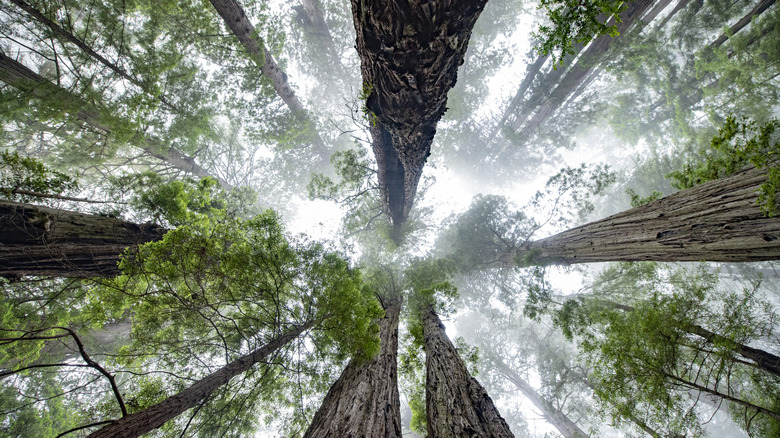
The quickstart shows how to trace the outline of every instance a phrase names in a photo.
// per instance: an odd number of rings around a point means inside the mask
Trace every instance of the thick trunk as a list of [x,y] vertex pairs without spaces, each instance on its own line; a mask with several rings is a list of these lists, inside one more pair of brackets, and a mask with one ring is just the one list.
[[302,104],[289,84],[286,73],[281,70],[270,51],[265,47],[264,43],[237,0],[210,0],[212,5],[228,27],[260,69],[263,75],[271,81],[275,91],[295,116],[297,120],[303,124],[310,133],[312,142],[315,147],[320,158],[327,159],[327,148],[316,129],[316,125],[309,117]]
[[398,327],[401,304],[400,300],[394,300],[385,308],[386,316],[379,321],[380,329],[380,352],[376,357],[361,363],[353,359],[330,389],[304,436],[305,438],[330,437],[361,438],[359,437],[401,438],[400,403],[397,380],[397,367]]
[[524,244],[501,257],[504,263],[513,260],[521,264],[567,264],[618,261],[691,261],[747,262],[780,259],[780,217],[765,217],[757,203],[759,186],[766,181],[766,170],[750,169],[682,191],[647,204],[546,238]]
[[405,221],[404,210],[404,168],[393,147],[391,135],[379,123],[371,126],[370,130],[372,137],[372,147],[377,164],[378,180],[384,212],[390,217],[394,227],[394,233],[399,234],[401,224]]
[[426,403],[428,436],[440,438],[457,437],[514,437],[508,425],[498,412],[492,401],[482,386],[469,373],[463,361],[452,343],[445,334],[444,327],[437,315],[430,309],[422,314],[423,325],[424,345],[426,355]]
[[0,276],[15,278],[28,275],[79,277],[110,276],[119,274],[117,263],[126,248],[161,239],[165,230],[158,226],[150,224],[136,224],[110,217],[71,212],[8,201],[0,201]]
[[542,414],[546,421],[552,425],[558,430],[560,434],[566,438],[585,438],[590,436],[582,430],[562,412],[543,399],[541,395],[524,379],[517,373],[504,364],[499,364],[500,372],[520,390],[523,394]]
[[[99,111],[93,106],[67,90],[50,82],[18,62],[0,53],[0,80],[16,88],[33,95],[38,98],[55,99],[64,106],[70,115],[94,129],[110,134],[112,129],[109,124],[104,121]],[[194,158],[188,157],[173,148],[167,150],[157,141],[139,133],[130,140],[131,144],[180,170],[198,177],[212,177],[216,179],[227,189],[232,188],[226,181],[211,174],[195,162]]]
[[[400,202],[391,200],[386,208],[398,226],[405,221],[413,204],[418,183],[434,137],[437,123],[446,110],[447,92],[456,82],[458,66],[462,64],[473,26],[487,0],[452,0],[437,2],[389,2],[373,0],[351,0],[364,86],[367,93],[366,106],[371,114],[371,123],[377,123],[390,134],[393,148],[404,169],[404,193],[388,192],[391,198],[403,195]],[[381,186],[384,172],[380,170],[379,175]]]
[[226,365],[217,371],[205,377],[189,387],[153,406],[141,411],[122,418],[90,434],[87,438],[130,438],[137,437],[158,428],[187,410],[197,406],[207,397],[217,389],[228,382],[234,377],[248,370],[313,326],[315,322],[311,321],[294,328],[286,333],[277,337],[262,347]]

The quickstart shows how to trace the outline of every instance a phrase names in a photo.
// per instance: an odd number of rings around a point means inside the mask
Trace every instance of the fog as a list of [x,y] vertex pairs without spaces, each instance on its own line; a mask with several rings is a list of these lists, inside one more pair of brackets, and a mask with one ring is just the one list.
[[[426,348],[419,334],[426,306],[442,320],[462,359],[517,437],[731,436],[771,437],[780,431],[780,376],[777,369],[779,284],[777,216],[758,217],[754,193],[776,201],[774,189],[753,187],[750,209],[711,220],[708,211],[727,210],[720,198],[683,199],[684,206],[650,210],[653,199],[687,191],[668,174],[720,157],[717,144],[742,154],[739,164],[719,160],[712,181],[766,167],[779,185],[777,117],[780,113],[780,11],[773,1],[633,1],[615,12],[584,11],[614,27],[613,36],[585,32],[567,51],[540,52],[546,37],[539,26],[560,27],[538,1],[494,0],[431,20],[418,11],[439,9],[444,2],[402,2],[356,24],[352,9],[371,15],[371,2],[333,0],[172,2],[3,1],[0,16],[0,120],[3,150],[74,178],[79,186],[55,187],[56,175],[38,183],[4,157],[0,193],[5,200],[115,218],[168,230],[220,226],[275,210],[286,231],[266,247],[306,248],[281,278],[294,291],[331,287],[311,254],[332,250],[360,277],[386,310],[388,297],[401,298],[398,381],[403,437],[442,433],[414,422],[425,417]],[[6,256],[2,331],[10,333],[0,356],[0,432],[53,436],[83,424],[101,424],[128,414],[117,410],[110,385],[91,387],[91,376],[116,375],[133,413],[145,409],[280,334],[283,319],[277,315],[263,330],[244,320],[242,297],[213,301],[211,319],[237,310],[234,340],[219,323],[178,330],[175,318],[150,316],[157,304],[92,298],[89,291],[121,289],[116,283],[64,273],[11,270],[14,254]],[[187,436],[303,436],[332,385],[360,351],[340,350],[344,345],[366,347],[314,328],[277,354],[154,433]],[[87,345],[109,372],[93,369],[24,374],[43,362],[80,362],[73,342],[64,350],[18,343],[61,324],[97,339],[136,317],[138,329],[124,347]],[[126,273],[124,285],[144,285],[149,296],[175,286],[202,290],[172,293],[182,306],[217,290],[251,290],[267,286],[233,286],[209,274],[229,261],[206,263],[167,285]],[[707,231],[661,248],[633,236],[646,226],[654,240],[706,224],[714,229],[745,230],[745,237],[733,238]],[[312,292],[307,302],[275,297],[277,309],[292,321],[321,304]],[[622,212],[640,211],[632,228],[578,228]],[[211,177],[208,194],[180,196],[166,184]],[[136,363],[127,358],[157,330],[169,337],[158,356],[145,350]],[[655,232],[653,219],[698,203],[705,206]],[[224,231],[223,245],[212,254],[228,254],[237,236]],[[243,12],[226,18],[219,4],[241,5]],[[251,312],[272,312],[251,298]],[[94,425],[66,436],[82,436],[100,429]],[[399,22],[397,8],[416,11]],[[190,211],[170,218],[165,207]],[[267,223],[261,239],[277,235]],[[36,384],[54,395],[35,393]]]

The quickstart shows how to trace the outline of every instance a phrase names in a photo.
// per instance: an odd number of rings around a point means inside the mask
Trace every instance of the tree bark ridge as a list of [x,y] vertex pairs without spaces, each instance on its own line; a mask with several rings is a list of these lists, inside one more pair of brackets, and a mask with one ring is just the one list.
[[343,437],[348,438],[375,437],[380,438],[398,438],[402,436],[401,428],[400,401],[397,380],[397,367],[398,327],[401,304],[400,299],[390,300],[385,310],[385,317],[379,320],[380,332],[380,353],[375,357],[362,363],[352,359],[337,381],[332,385],[304,436],[308,438]]
[[470,375],[463,361],[452,343],[445,334],[444,327],[437,315],[429,308],[422,313],[424,344],[426,355],[426,403],[428,436],[437,438],[484,437],[508,438],[514,436],[505,420],[501,417],[488,394],[475,378]]
[[17,278],[27,275],[73,277],[116,276],[119,272],[117,264],[125,249],[161,239],[166,230],[154,224],[136,224],[116,218],[73,212],[0,200],[0,277]]
[[[424,164],[428,157],[438,121],[446,110],[447,92],[456,82],[458,68],[462,63],[474,23],[484,7],[486,0],[457,0],[410,2],[405,1],[389,2],[374,0],[352,0],[352,11],[357,35],[356,46],[360,58],[366,104],[371,124],[378,124],[390,134],[394,151],[404,170],[403,192],[389,191],[388,198],[400,197],[401,202],[390,202],[385,209],[392,211],[390,215],[395,227],[405,221],[412,207]],[[385,185],[386,170],[380,167],[378,171],[380,186]]]
[[618,261],[698,261],[741,262],[775,260],[780,258],[780,217],[766,217],[757,204],[759,187],[766,181],[766,170],[750,169],[703,184],[594,222],[562,232],[553,236],[521,245],[499,259],[507,261],[511,259],[521,264],[567,264]]

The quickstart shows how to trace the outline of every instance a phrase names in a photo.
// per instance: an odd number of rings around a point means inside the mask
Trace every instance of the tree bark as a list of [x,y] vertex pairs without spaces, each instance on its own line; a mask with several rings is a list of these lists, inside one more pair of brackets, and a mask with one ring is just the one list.
[[271,81],[274,89],[299,122],[303,124],[310,134],[312,143],[315,147],[320,158],[327,159],[327,147],[317,131],[316,125],[309,117],[302,104],[289,84],[287,74],[281,70],[270,51],[265,47],[264,43],[237,0],[210,0],[212,5],[228,27],[260,69],[263,75]]
[[562,412],[543,399],[541,395],[524,379],[518,374],[503,363],[499,364],[500,373],[504,374],[507,379],[514,384],[533,405],[542,412],[542,414],[546,421],[552,425],[566,438],[586,438],[590,436],[581,429]]
[[191,386],[155,405],[144,410],[122,418],[90,434],[87,438],[135,438],[160,427],[170,420],[191,408],[195,407],[217,389],[228,382],[234,377],[246,371],[315,325],[315,321],[309,321],[275,338],[261,348],[239,358],[200,380]]
[[766,169],[749,169],[717,180],[708,182],[618,214],[539,240],[522,244],[499,257],[505,265],[511,264],[510,260],[522,264],[567,264],[617,261],[700,261],[739,262],[762,261],[780,259],[780,217],[765,217],[757,203],[759,186],[766,181]]
[[401,438],[402,434],[401,427],[400,402],[397,379],[398,324],[401,307],[400,299],[390,301],[385,310],[385,317],[379,320],[380,332],[380,353],[370,360],[362,362],[353,359],[330,389],[303,438],[335,437],[354,438],[368,437],[387,438]]
[[0,277],[17,278],[27,275],[73,277],[116,276],[119,272],[117,264],[123,252],[129,247],[135,247],[143,243],[160,240],[166,230],[154,224],[135,224],[117,218],[73,212],[0,200]]
[[[29,93],[37,98],[56,99],[66,106],[66,111],[78,120],[93,128],[111,135],[112,128],[103,118],[97,108],[83,100],[69,91],[50,82],[20,63],[0,53],[0,80],[22,91]],[[140,132],[130,139],[130,143],[157,158],[180,170],[198,177],[211,177],[217,179],[224,188],[230,189],[231,185],[221,178],[213,175],[196,163],[194,158],[188,157],[172,147],[166,151],[164,146],[157,140],[143,136]]]
[[427,433],[429,437],[514,437],[508,425],[498,412],[492,401],[484,389],[475,378],[472,378],[454,346],[445,334],[444,327],[437,315],[429,308],[422,315],[424,343],[426,355],[426,391]]
[[[389,2],[374,0],[352,0],[352,9],[357,36],[356,45],[361,61],[361,69],[370,121],[389,133],[394,151],[403,168],[403,193],[393,190],[388,192],[389,203],[385,206],[396,227],[405,222],[412,207],[424,164],[428,157],[438,121],[446,110],[447,92],[456,82],[458,66],[462,64],[473,26],[487,1],[450,0],[437,2]],[[378,173],[380,185],[386,185],[387,171],[380,167]]]

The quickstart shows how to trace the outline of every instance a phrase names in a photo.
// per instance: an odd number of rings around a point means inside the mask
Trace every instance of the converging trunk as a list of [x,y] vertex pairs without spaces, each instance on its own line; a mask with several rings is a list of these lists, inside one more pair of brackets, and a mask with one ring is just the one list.
[[385,317],[379,320],[380,332],[380,351],[377,356],[362,363],[353,359],[330,389],[304,436],[305,438],[332,437],[355,438],[367,437],[388,438],[400,438],[402,434],[401,429],[400,402],[397,379],[398,324],[401,307],[401,299],[395,299],[385,309]]
[[700,261],[739,262],[762,261],[780,259],[780,217],[765,217],[757,203],[759,187],[766,181],[766,170],[750,169],[697,186],[603,219],[539,240],[523,244],[501,256],[504,264],[567,264],[619,261]]
[[585,438],[589,436],[562,412],[556,408],[542,397],[532,386],[515,371],[502,363],[499,363],[499,372],[502,374],[519,389],[527,399],[540,411],[547,422],[554,426],[563,437],[568,438]]
[[[380,186],[391,187],[383,201],[396,228],[405,222],[412,207],[424,164],[428,157],[438,121],[446,110],[447,92],[456,82],[458,67],[462,64],[474,23],[484,7],[486,0],[452,0],[436,2],[389,2],[373,0],[352,0],[352,11],[357,35],[356,46],[360,57],[366,108],[369,112],[369,123],[378,125],[390,135],[393,151],[403,167],[403,192],[384,182],[388,172],[380,166],[378,173]],[[394,160],[385,159],[388,165]]]
[[446,335],[443,324],[433,310],[429,309],[422,313],[424,344],[426,355],[426,394],[427,428],[428,436],[437,438],[462,437],[514,437],[508,425],[498,412],[491,399],[477,380],[470,375],[463,361],[452,343]]
[[17,278],[27,275],[73,277],[115,276],[119,273],[117,264],[126,248],[161,239],[166,230],[154,224],[137,224],[111,217],[73,212],[0,200],[0,277]]
[[262,347],[233,361],[187,388],[155,405],[117,420],[110,424],[90,434],[87,438],[135,438],[162,426],[168,421],[173,419],[187,410],[197,406],[204,399],[220,387],[228,382],[234,377],[246,371],[315,325],[315,321],[310,321],[304,324],[293,328],[286,333],[275,338]]

